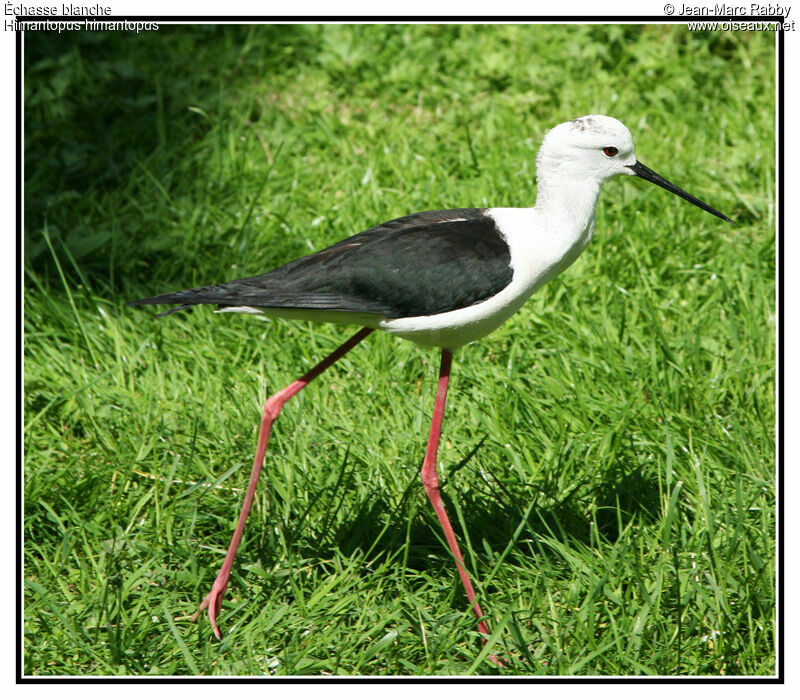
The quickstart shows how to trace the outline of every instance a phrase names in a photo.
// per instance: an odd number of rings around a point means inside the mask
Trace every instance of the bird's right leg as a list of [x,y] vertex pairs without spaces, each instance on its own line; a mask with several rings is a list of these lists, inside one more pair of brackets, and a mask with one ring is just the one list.
[[222,566],[209,594],[204,598],[199,608],[193,616],[192,621],[196,620],[204,609],[208,608],[208,615],[216,636],[219,640],[221,636],[216,620],[228,583],[234,559],[243,534],[246,521],[252,504],[263,463],[272,425],[285,404],[309,383],[341,358],[375,329],[363,328],[317,365],[297,380],[272,396],[265,403],[261,420],[256,453],[247,490],[234,534]]
[[[428,497],[441,525],[447,542],[452,554],[468,600],[478,621],[478,630],[484,637],[484,644],[489,636],[489,631],[482,609],[476,599],[475,591],[464,565],[464,561],[452,526],[445,509],[440,490],[437,468],[437,457],[452,361],[452,354],[448,349],[442,349],[440,373],[432,421],[427,448],[420,476]],[[493,654],[488,657],[492,662],[501,667],[505,665]]]

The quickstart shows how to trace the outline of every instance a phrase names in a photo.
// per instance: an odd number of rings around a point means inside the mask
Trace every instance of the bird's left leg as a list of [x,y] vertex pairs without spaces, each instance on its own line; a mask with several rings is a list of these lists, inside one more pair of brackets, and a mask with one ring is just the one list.
[[[489,630],[483,619],[483,613],[479,604],[475,600],[475,591],[465,567],[462,555],[441,497],[436,462],[452,362],[452,352],[443,348],[442,353],[439,380],[430,433],[425,457],[421,472],[421,479],[427,494],[442,527],[451,552],[454,558],[465,591],[474,613],[479,620],[478,631],[488,638]],[[493,654],[490,659],[499,665],[503,665]]]
[[203,610],[208,608],[208,614],[215,634],[218,640],[221,636],[216,620],[227,586],[234,559],[243,534],[246,521],[252,504],[261,470],[272,425],[285,404],[309,383],[348,352],[371,333],[375,330],[371,328],[363,328],[311,370],[279,392],[270,397],[265,404],[261,420],[256,453],[247,490],[234,534],[222,566],[209,594],[205,597],[191,620],[195,621]]

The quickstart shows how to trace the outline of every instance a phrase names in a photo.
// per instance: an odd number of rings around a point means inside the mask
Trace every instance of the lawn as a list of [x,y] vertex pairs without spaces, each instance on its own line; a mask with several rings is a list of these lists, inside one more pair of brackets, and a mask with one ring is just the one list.
[[[775,34],[743,32],[689,32],[681,25],[162,26],[156,33],[25,33],[24,671],[32,675],[743,675],[775,675]],[[440,457],[445,499],[493,633],[483,648],[446,545],[418,478],[435,392],[439,354],[381,334],[373,335],[286,407],[273,433],[259,491],[221,615],[222,643],[191,616],[213,581],[233,530],[250,467],[262,402],[340,344],[354,328],[214,314],[206,307],[160,319],[125,302],[161,292],[256,274],[386,220],[422,209],[534,205],[535,154],[547,128],[587,113],[611,114],[631,127],[640,161],[735,219],[735,228],[642,180],[610,181],[600,197],[595,238],[581,258],[493,335],[456,352]],[[499,672],[486,657],[500,653],[508,665]]]

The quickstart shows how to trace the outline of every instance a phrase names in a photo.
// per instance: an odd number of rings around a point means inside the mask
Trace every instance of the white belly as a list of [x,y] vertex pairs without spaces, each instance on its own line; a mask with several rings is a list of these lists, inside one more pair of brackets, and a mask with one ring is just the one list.
[[442,347],[454,349],[491,333],[513,315],[538,288],[556,276],[574,262],[590,241],[594,226],[593,218],[584,230],[565,236],[563,230],[555,230],[537,217],[534,209],[516,208],[495,208],[487,210],[505,236],[511,251],[513,274],[510,284],[494,296],[471,306],[441,314],[379,321],[377,328],[427,347]]

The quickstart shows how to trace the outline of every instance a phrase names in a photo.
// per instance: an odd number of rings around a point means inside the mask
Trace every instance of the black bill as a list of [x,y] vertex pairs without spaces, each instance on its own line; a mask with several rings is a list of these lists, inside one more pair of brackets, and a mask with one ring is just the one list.
[[715,216],[728,222],[734,225],[734,221],[707,204],[689,194],[637,161],[633,166],[627,166],[635,175],[651,182],[673,193]]

